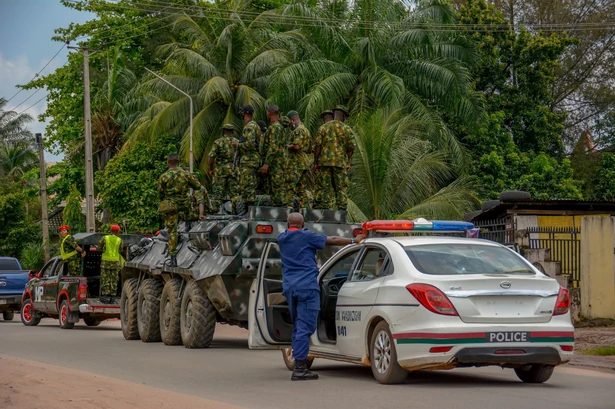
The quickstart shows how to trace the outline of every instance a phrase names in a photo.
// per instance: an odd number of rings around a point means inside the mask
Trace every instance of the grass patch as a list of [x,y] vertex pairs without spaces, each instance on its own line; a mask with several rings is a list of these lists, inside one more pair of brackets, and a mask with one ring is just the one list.
[[614,356],[615,354],[615,346],[611,346],[607,347],[600,347],[584,350],[579,351],[580,353],[585,355],[604,356]]

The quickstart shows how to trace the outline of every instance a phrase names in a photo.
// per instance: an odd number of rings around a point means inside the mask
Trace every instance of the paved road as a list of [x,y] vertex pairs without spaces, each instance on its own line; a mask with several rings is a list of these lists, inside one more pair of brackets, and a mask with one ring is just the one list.
[[372,377],[370,369],[353,365],[317,360],[313,367],[322,378],[314,382],[290,382],[290,374],[284,366],[279,351],[252,351],[247,349],[246,331],[219,325],[213,346],[206,350],[189,350],[182,347],[170,347],[160,343],[146,344],[139,341],[124,341],[117,321],[104,323],[96,329],[78,325],[72,330],[60,330],[55,320],[44,319],[38,327],[26,327],[17,321],[0,323],[0,353],[76,369],[253,409],[325,409],[396,408],[437,409],[537,409],[613,409],[615,405],[615,374],[560,366],[548,383],[541,385],[526,385],[519,382],[512,371],[495,368],[477,368],[435,372],[422,371],[412,374],[405,385],[379,385]]

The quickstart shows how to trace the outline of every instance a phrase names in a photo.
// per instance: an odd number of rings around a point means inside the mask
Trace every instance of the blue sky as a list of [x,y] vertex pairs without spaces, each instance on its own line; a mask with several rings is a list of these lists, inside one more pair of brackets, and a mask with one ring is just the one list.
[[[44,67],[60,48],[62,44],[51,40],[56,28],[67,27],[71,22],[82,23],[95,17],[90,13],[80,12],[63,6],[59,0],[0,0],[0,96],[9,99],[19,90],[15,85],[28,83],[40,69]],[[8,105],[8,109],[20,112],[31,106],[45,95],[45,91],[41,90],[33,96],[34,90],[24,90],[12,99]],[[45,133],[45,123],[39,122],[37,116],[45,110],[47,101],[43,100],[26,111],[34,118],[29,128],[34,132]],[[66,62],[69,49],[64,48],[57,56],[44,70],[41,75],[49,74]],[[45,156],[46,161],[51,162],[62,159],[47,152]]]

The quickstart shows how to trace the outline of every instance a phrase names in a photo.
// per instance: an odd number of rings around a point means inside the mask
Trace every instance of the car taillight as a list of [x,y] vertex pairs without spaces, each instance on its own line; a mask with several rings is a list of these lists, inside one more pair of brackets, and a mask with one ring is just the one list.
[[434,313],[444,315],[457,316],[458,314],[456,310],[448,298],[437,288],[433,286],[425,284],[411,284],[406,286],[407,290],[416,298],[423,307]]
[[565,314],[569,311],[570,305],[570,298],[569,291],[561,286],[557,299],[553,315],[561,315]]
[[87,283],[83,282],[79,284],[77,295],[77,300],[86,300],[87,298]]

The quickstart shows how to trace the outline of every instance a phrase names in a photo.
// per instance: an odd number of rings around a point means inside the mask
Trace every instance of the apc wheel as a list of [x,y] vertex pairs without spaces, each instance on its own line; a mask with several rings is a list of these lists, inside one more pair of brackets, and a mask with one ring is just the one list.
[[58,316],[60,327],[60,328],[65,329],[71,329],[74,327],[74,323],[68,322],[68,317],[70,313],[69,310],[69,305],[67,300],[63,300],[60,306],[59,317]]
[[527,383],[543,383],[550,379],[554,371],[554,367],[541,364],[534,364],[528,366],[514,369],[517,376],[522,382]]
[[180,321],[181,335],[182,342],[186,348],[206,348],[210,346],[214,335],[216,320],[216,310],[214,306],[202,290],[195,281],[190,281],[187,286],[182,298],[181,307],[181,317]]
[[163,282],[157,279],[149,278],[142,281],[138,292],[137,309],[138,332],[143,342],[157,342],[161,341],[160,326],[160,298],[163,287]]
[[120,301],[120,318],[123,335],[126,340],[136,340],[140,338],[139,335],[137,313],[137,302],[138,298],[137,289],[138,280],[134,278],[125,281],[123,285]]
[[84,318],[84,321],[87,326],[91,327],[95,327],[101,324],[102,321],[98,320],[94,318],[88,317],[89,318]]
[[[283,357],[284,362],[286,366],[289,371],[294,371],[295,358],[294,357],[292,353],[292,348],[285,348],[281,350]],[[311,369],[314,359],[313,357],[308,356],[308,358],[306,362],[307,370]]]
[[183,280],[180,278],[173,278],[166,283],[162,292],[160,306],[160,327],[161,339],[165,345],[181,345],[182,341],[180,329],[181,307],[180,291]]
[[31,299],[27,299],[22,303],[21,312],[21,319],[22,323],[26,326],[37,326],[40,322],[41,318],[36,316],[33,307]]
[[403,382],[408,377],[408,372],[401,367],[397,361],[397,355],[393,338],[386,321],[382,321],[376,325],[370,343],[370,353],[371,367],[374,378],[380,383],[385,384],[395,384]]
[[14,318],[14,312],[10,311],[7,311],[3,312],[3,320],[6,321],[12,321]]

